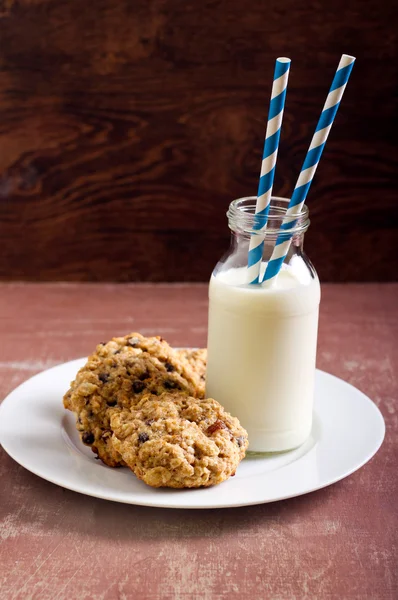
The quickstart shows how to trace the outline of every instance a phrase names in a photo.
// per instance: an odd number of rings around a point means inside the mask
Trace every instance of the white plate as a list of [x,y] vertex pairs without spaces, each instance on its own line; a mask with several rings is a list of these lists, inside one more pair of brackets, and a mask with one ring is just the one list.
[[376,452],[383,441],[385,430],[383,417],[373,402],[356,388],[329,374],[318,370],[316,376],[314,422],[311,436],[303,446],[291,452],[263,457],[248,457],[242,462],[233,478],[216,487],[196,490],[153,489],[141,482],[126,468],[110,469],[94,458],[92,451],[82,444],[75,428],[74,416],[63,408],[62,397],[79,368],[85,363],[85,359],[79,359],[54,367],[31,378],[18,387],[3,401],[0,411],[0,441],[7,453],[21,465],[33,473],[49,481],[74,491],[101,498],[131,504],[176,508],[212,508],[233,507],[271,502],[304,494],[329,485],[349,475],[366,463]]

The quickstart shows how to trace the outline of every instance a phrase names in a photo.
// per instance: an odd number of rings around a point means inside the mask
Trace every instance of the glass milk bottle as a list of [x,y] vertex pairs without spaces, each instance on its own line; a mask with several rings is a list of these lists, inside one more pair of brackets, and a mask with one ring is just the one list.
[[[253,229],[256,197],[248,197],[232,201],[227,214],[229,226],[232,232],[230,249],[217,264],[211,277],[209,291],[208,354],[206,395],[217,400],[230,412],[239,418],[249,435],[249,451],[254,452],[275,452],[296,448],[306,440],[311,432],[320,289],[316,271],[303,250],[304,234],[309,226],[308,209],[305,205],[297,218],[289,251],[273,286],[248,284],[247,263],[250,239]],[[273,197],[265,234],[263,260],[260,273],[263,274],[274,245],[288,203],[287,199]]]

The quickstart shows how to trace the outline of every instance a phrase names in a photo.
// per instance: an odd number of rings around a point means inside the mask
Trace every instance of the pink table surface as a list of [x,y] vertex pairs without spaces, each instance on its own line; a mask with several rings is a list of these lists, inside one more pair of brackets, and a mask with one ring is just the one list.
[[[77,494],[47,482],[21,468],[1,450],[0,456],[1,482],[1,552],[0,599],[82,600],[233,599],[398,599],[397,566],[397,445],[398,284],[344,285],[323,285],[318,355],[318,367],[343,378],[371,397],[383,412],[387,427],[386,440],[377,455],[363,468],[345,480],[312,494],[281,502],[245,508],[196,511],[169,510],[121,505]],[[37,372],[64,361],[87,355],[99,340],[136,330],[148,334],[160,334],[174,345],[205,346],[207,321],[207,286],[200,284],[125,285],[105,284],[0,284],[0,397]]]

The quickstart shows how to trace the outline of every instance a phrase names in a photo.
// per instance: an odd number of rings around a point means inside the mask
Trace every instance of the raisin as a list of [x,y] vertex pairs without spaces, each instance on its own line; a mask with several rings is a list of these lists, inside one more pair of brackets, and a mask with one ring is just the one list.
[[82,435],[82,439],[83,443],[90,445],[91,444],[94,442],[94,437],[93,433],[89,432],[84,432]]
[[117,400],[115,399],[107,399],[106,402],[109,407],[113,407],[116,406],[117,402]]
[[109,375],[105,373],[100,373],[98,376],[99,380],[103,383],[107,383],[107,382],[109,379]]
[[171,381],[167,381],[167,379],[164,383],[164,387],[167,389],[180,389],[180,387],[176,382],[169,380]]
[[245,437],[244,436],[240,436],[236,438],[236,440],[238,444],[239,447],[242,447],[243,446],[245,441]]
[[222,421],[220,420],[216,420],[215,423],[214,423],[208,427],[206,433],[209,435],[211,435],[217,431],[223,429],[227,429],[227,428],[226,424]]
[[172,372],[175,371],[175,367],[169,362],[165,362],[165,367],[168,372]]
[[143,443],[149,440],[149,435],[146,433],[144,432],[139,434],[138,439],[140,443]]
[[151,426],[154,421],[154,419],[149,419],[145,421],[145,424],[149,426]]
[[139,378],[141,381],[150,378],[150,373],[147,371],[143,372],[143,373],[139,375]]
[[143,391],[145,387],[145,383],[143,381],[137,380],[132,383],[132,388],[134,392],[138,394],[139,393]]

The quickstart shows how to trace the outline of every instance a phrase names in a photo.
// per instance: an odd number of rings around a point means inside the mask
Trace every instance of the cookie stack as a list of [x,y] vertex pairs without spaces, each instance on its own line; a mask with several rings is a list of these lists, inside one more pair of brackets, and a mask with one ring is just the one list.
[[212,399],[205,399],[206,350],[175,350],[161,337],[146,338],[136,332],[127,336],[99,344],[84,366],[78,373],[64,397],[64,406],[75,413],[81,438],[105,464],[111,467],[128,466],[139,478],[152,487],[192,488],[209,486],[220,483],[234,474],[248,447],[247,434],[237,419],[228,414],[219,403]]

